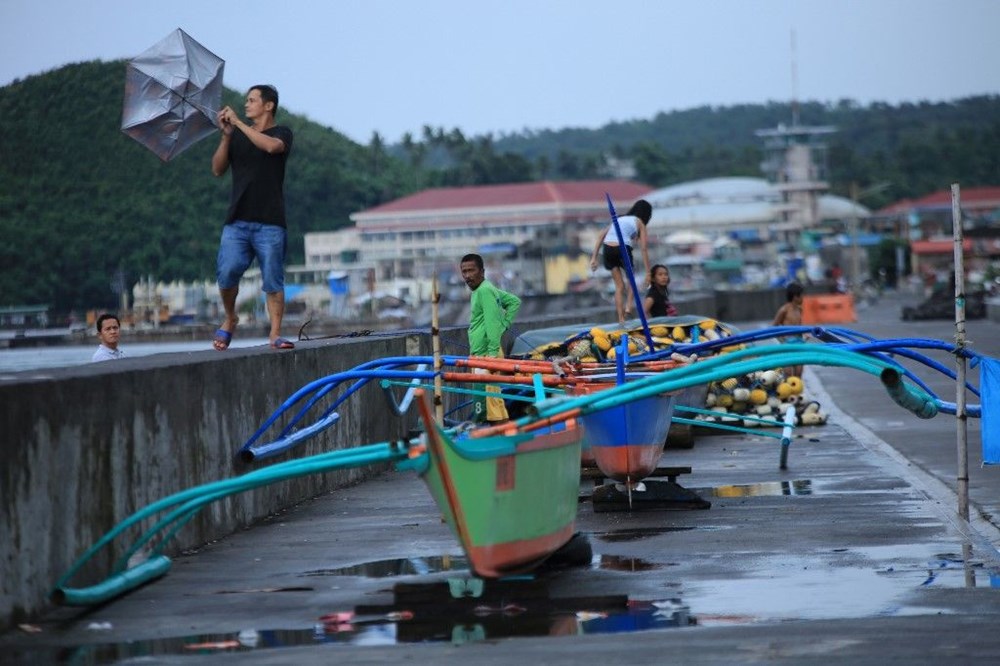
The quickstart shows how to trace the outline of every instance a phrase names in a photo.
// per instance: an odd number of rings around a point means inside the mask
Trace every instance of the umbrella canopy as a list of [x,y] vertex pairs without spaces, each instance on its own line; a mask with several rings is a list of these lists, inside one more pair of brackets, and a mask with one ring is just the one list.
[[710,243],[711,239],[707,236],[701,233],[695,231],[681,230],[669,234],[663,239],[667,244],[682,245],[690,245]]
[[189,36],[179,28],[128,63],[121,130],[148,148],[164,161],[168,161],[201,139],[217,130],[216,115],[221,103],[224,61]]

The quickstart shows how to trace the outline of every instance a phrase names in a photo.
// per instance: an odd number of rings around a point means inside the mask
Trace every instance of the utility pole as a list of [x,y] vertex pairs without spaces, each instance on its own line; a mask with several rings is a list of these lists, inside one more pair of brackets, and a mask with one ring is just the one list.
[[851,270],[852,292],[857,300],[861,294],[861,265],[859,249],[859,229],[860,223],[857,209],[862,198],[881,192],[892,184],[884,181],[859,191],[858,182],[852,182],[850,186],[850,195],[852,203],[852,208],[850,220],[851,248],[851,258],[852,266]]
[[857,210],[859,195],[857,182],[852,182],[850,189],[852,204],[853,202],[851,217],[851,237],[852,249],[851,291],[855,298],[855,303],[861,297],[860,265],[860,258],[858,244],[858,232],[859,222]]

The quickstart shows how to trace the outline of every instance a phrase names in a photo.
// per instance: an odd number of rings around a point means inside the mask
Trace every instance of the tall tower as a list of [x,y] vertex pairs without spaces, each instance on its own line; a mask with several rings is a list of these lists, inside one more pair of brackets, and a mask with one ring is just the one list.
[[757,130],[754,134],[764,141],[764,160],[760,167],[769,181],[774,184],[781,196],[779,211],[781,222],[778,230],[799,231],[819,225],[818,200],[820,195],[828,191],[827,172],[827,147],[823,138],[837,130],[832,126],[812,126],[779,124],[777,128]]
[[836,131],[833,126],[800,126],[796,41],[796,35],[793,29],[791,33],[792,122],[790,128],[780,123],[776,129],[759,129],[754,133],[764,141],[764,160],[760,167],[768,180],[775,185],[781,196],[778,212],[781,222],[778,229],[793,233],[819,225],[818,197],[829,189],[827,178],[827,147],[822,138]]

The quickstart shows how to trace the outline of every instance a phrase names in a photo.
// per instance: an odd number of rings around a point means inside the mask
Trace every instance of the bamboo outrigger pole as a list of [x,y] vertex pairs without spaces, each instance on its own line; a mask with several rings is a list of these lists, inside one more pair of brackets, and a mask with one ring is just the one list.
[[969,518],[969,498],[968,491],[969,479],[967,433],[968,427],[966,408],[966,394],[965,390],[967,365],[963,352],[966,345],[966,333],[965,329],[966,311],[964,258],[964,235],[961,210],[959,184],[953,183],[951,187],[954,248],[955,304],[956,380],[956,407],[957,453],[958,464],[957,475],[958,515],[967,522]]

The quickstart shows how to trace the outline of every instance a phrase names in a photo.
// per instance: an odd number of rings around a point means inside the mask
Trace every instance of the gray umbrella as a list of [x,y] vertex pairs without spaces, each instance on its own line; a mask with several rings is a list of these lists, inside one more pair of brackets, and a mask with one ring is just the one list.
[[151,150],[164,161],[168,161],[201,139],[217,130],[216,114],[221,104],[224,61],[178,28],[152,47],[130,61],[127,66],[121,130]]

